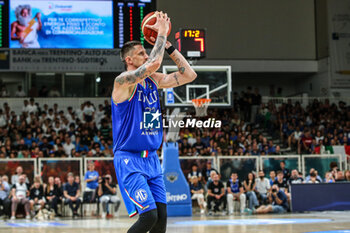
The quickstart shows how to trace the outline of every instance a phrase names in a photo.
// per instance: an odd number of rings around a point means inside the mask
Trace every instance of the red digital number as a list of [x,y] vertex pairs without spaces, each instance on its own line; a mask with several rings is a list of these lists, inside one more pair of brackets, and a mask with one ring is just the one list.
[[203,52],[204,52],[204,38],[195,38],[194,41],[199,42],[200,42],[200,51]]

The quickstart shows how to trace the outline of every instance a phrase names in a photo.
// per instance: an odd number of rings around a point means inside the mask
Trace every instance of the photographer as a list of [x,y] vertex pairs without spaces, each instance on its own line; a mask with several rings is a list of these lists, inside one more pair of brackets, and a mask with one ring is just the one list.
[[286,213],[289,207],[288,204],[287,197],[283,191],[277,186],[279,185],[274,184],[272,187],[272,189],[268,196],[269,200],[269,202],[272,204],[265,206],[263,205],[258,208],[253,212],[257,214],[276,213]]
[[120,199],[117,195],[116,186],[115,184],[112,184],[112,179],[111,175],[108,174],[103,177],[99,177],[98,184],[99,182],[98,189],[98,195],[102,204],[103,211],[102,216],[102,218],[110,217],[114,217],[109,213],[108,203],[113,203],[114,205],[114,214],[116,214],[119,208],[120,204]]

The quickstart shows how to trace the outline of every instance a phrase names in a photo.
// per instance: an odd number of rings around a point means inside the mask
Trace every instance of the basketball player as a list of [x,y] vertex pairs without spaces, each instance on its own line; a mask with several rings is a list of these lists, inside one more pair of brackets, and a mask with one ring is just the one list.
[[19,40],[22,48],[40,48],[40,43],[39,45],[37,31],[41,30],[42,26],[41,17],[41,13],[37,13],[33,19],[32,16],[31,5],[20,5],[16,7],[15,13],[17,20],[11,24],[11,40]]
[[[179,86],[192,81],[196,78],[196,74],[185,59],[166,39],[170,21],[166,13],[155,12],[157,19],[156,24],[147,27],[158,32],[157,38],[151,38],[155,43],[149,56],[139,41],[126,42],[121,50],[121,58],[125,65],[126,71],[116,77],[112,94],[112,111],[114,164],[119,185],[124,201],[130,217],[139,214],[139,219],[128,231],[128,233],[143,232],[160,233],[166,231],[167,212],[166,207],[166,195],[161,166],[156,151],[162,143],[162,124],[158,88],[169,88]],[[165,49],[178,67],[178,71],[167,75],[155,72],[160,68]]]

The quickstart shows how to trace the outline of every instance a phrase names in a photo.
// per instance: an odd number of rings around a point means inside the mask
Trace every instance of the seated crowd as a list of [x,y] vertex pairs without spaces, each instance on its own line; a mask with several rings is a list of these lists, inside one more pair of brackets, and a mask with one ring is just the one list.
[[289,211],[291,196],[290,192],[291,184],[306,183],[314,184],[319,183],[346,182],[350,182],[350,170],[344,172],[339,170],[336,162],[331,162],[329,172],[326,173],[324,178],[320,177],[314,168],[310,169],[310,173],[304,179],[301,173],[296,169],[290,170],[285,167],[285,162],[281,160],[279,171],[271,170],[268,178],[263,171],[259,171],[257,175],[253,172],[249,172],[246,178],[240,177],[234,171],[225,185],[221,180],[220,175],[211,165],[211,162],[209,161],[203,171],[199,171],[197,165],[193,164],[192,168],[187,177],[190,185],[192,200],[197,201],[201,214],[204,214],[207,210],[210,216],[214,213],[222,211],[223,215],[227,213],[232,215],[236,209],[242,214],[255,214],[278,213],[284,213]]
[[[289,149],[298,154],[312,154],[333,153],[333,145],[343,145],[346,153],[350,155],[350,132],[349,107],[343,102],[339,102],[339,106],[332,104],[327,100],[323,103],[316,100],[304,109],[297,101],[294,105],[289,99],[288,103],[278,105],[271,101],[267,105],[255,100],[253,105],[251,101],[258,98],[249,92],[235,95],[235,110],[214,108],[208,110],[208,117],[222,120],[222,127],[218,129],[204,129],[188,128],[180,130],[179,151],[181,156],[220,155],[280,155],[285,148]],[[2,104],[4,109],[0,109],[0,158],[71,157],[79,157],[83,156],[92,157],[113,157],[112,146],[111,107],[108,101],[95,107],[92,103],[88,101],[82,104],[79,109],[68,108],[61,110],[57,103],[50,107],[46,104],[40,106],[32,97],[29,101],[25,99],[21,114],[16,114],[7,103]],[[263,135],[263,130],[274,138],[280,138],[282,147]]]
[[329,100],[325,100],[324,104],[316,99],[304,109],[298,101],[293,105],[290,99],[287,103],[281,104],[278,108],[271,101],[266,105],[262,104],[260,115],[269,130],[271,134],[279,134],[283,144],[290,150],[294,151],[299,154],[317,154],[334,153],[333,146],[344,146],[345,154],[350,155],[350,106],[347,106],[345,102],[339,101],[338,105],[334,104],[330,104]]
[[[55,177],[51,176],[47,178],[47,183],[43,183],[40,175],[34,177],[32,185],[28,180],[27,175],[23,173],[23,168],[19,165],[16,170],[16,174],[12,175],[10,181],[7,175],[3,175],[0,179],[0,214],[5,217],[10,217],[11,220],[16,220],[16,215],[21,214],[18,210],[19,204],[25,208],[23,214],[26,219],[38,218],[45,213],[47,218],[62,217],[62,210],[59,210],[58,205],[62,207],[66,205],[70,207],[74,218],[79,216],[78,212],[82,203],[102,203],[102,218],[111,218],[116,215],[121,201],[117,195],[116,187],[110,174],[99,176],[98,172],[94,170],[95,168],[93,163],[89,163],[87,172],[84,179],[86,183],[86,188],[84,192],[81,191],[82,186],[80,182],[80,176],[75,176],[70,171],[67,175],[67,183],[62,183],[60,177]],[[114,216],[109,209],[109,203],[114,204]]]

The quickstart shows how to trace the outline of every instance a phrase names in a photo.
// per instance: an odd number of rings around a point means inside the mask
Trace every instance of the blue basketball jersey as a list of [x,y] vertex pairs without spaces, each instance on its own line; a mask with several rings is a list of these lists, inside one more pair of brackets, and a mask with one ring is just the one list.
[[130,98],[122,103],[114,103],[112,98],[111,110],[112,114],[113,146],[114,155],[117,155],[116,151],[123,151],[136,152],[157,150],[160,146],[162,142],[163,131],[161,113],[157,83],[150,77],[147,77],[143,82],[136,85]]

